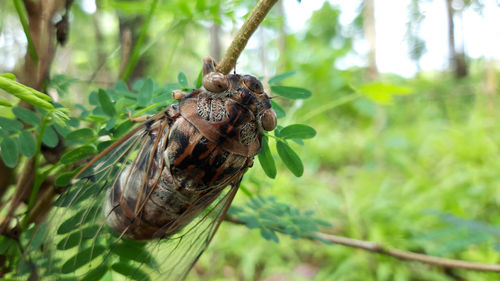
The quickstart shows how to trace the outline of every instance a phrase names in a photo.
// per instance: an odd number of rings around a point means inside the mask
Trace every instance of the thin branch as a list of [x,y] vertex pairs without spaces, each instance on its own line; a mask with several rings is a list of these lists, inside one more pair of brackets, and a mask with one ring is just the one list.
[[231,44],[227,50],[224,56],[216,68],[217,71],[225,74],[229,73],[231,69],[235,67],[237,59],[245,47],[249,39],[254,32],[263,20],[267,14],[273,6],[278,0],[260,0],[255,7],[248,16],[240,29],[235,36]]
[[[458,268],[479,271],[500,272],[500,265],[494,264],[489,264],[470,262],[459,260],[443,258],[396,249],[387,248],[377,243],[363,240],[359,240],[341,236],[333,235],[317,232],[313,236],[332,243],[353,248],[357,248],[371,252],[394,257],[402,260],[419,262],[446,268]],[[223,220],[240,225],[244,225],[246,223],[233,216],[226,216]],[[313,238],[310,239],[317,241]]]
[[[26,13],[24,9],[20,0],[13,0],[14,5],[20,21],[27,40],[28,45],[28,51],[32,58],[32,59],[36,65],[38,61],[38,55],[30,32],[29,25]],[[29,6],[34,4],[28,3],[31,1],[26,1],[24,2],[27,9]]]
[[480,271],[500,272],[500,265],[478,263],[452,259],[442,258],[395,249],[386,248],[377,243],[338,236],[321,233],[315,233],[316,236],[330,242],[337,244],[381,254],[391,256],[402,260],[415,261],[446,268],[457,268]]

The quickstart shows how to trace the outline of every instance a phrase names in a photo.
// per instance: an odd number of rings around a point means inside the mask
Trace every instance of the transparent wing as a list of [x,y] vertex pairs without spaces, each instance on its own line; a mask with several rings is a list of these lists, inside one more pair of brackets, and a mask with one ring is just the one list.
[[158,240],[150,246],[158,260],[165,261],[158,272],[153,273],[154,280],[183,280],[207,247],[212,239],[229,207],[238,189],[239,184],[235,184],[231,188],[224,192],[217,194],[216,200],[213,201],[201,215],[197,217],[180,232],[166,239]]
[[[209,244],[235,195],[244,171],[236,173],[228,182],[233,183],[231,188],[227,189],[223,186],[209,190],[192,205],[197,207],[188,209],[181,214],[175,223],[167,225],[160,231],[172,234],[164,238],[158,238],[146,242],[127,239],[123,232],[118,234],[107,226],[106,219],[114,209],[104,210],[106,194],[119,184],[127,185],[132,181],[139,183],[138,200],[130,212],[140,221],[143,203],[150,198],[151,192],[163,176],[161,172],[165,167],[163,160],[163,151],[166,147],[169,129],[167,118],[161,118],[139,127],[98,156],[81,174],[77,182],[59,198],[47,222],[46,233],[39,231],[45,238],[49,238],[43,245],[43,255],[36,259],[42,279],[73,278],[80,280],[98,280],[106,274],[120,274],[131,280],[182,280]],[[181,230],[174,233],[170,230],[179,225],[187,225]],[[129,222],[133,228],[134,219]]]
[[63,276],[67,274],[77,276],[84,274],[91,262],[100,259],[101,263],[109,253],[109,248],[111,236],[110,231],[106,228],[103,210],[103,202],[106,192],[113,184],[120,173],[135,160],[139,152],[146,149],[147,142],[151,137],[151,130],[145,125],[141,125],[104,152],[97,156],[99,160],[84,168],[76,182],[69,187],[58,199],[42,229],[44,230],[36,234],[44,237],[43,252],[38,268],[43,279],[53,279],[57,276]]

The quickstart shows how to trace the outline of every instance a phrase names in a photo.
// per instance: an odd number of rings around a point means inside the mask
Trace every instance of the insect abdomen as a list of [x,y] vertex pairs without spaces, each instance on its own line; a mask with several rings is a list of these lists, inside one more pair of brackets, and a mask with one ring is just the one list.
[[[195,217],[227,186],[239,180],[238,175],[242,174],[252,162],[253,157],[244,156],[226,151],[219,145],[203,136],[197,128],[181,115],[171,125],[166,146],[158,144],[155,152],[153,142],[143,145],[138,155],[138,160],[123,170],[111,189],[106,193],[105,211],[108,225],[119,233],[123,233],[130,238],[138,240],[145,240],[167,236],[178,231]],[[140,161],[144,159],[153,159],[151,171],[159,171],[158,173],[146,176],[145,171],[148,164]],[[155,153],[151,158],[141,156],[148,153]]]

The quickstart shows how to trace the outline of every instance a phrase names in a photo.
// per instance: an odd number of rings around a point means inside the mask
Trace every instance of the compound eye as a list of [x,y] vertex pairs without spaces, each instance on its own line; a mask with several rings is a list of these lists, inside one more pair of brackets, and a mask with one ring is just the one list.
[[261,125],[262,123],[262,128],[267,131],[271,131],[275,129],[277,125],[277,117],[275,112],[271,109],[268,109],[264,111],[260,117]]
[[242,79],[246,87],[252,91],[257,94],[261,94],[264,92],[262,83],[255,77],[250,75],[244,75]]
[[229,87],[229,82],[227,78],[224,74],[216,72],[211,72],[204,76],[202,80],[202,84],[205,89],[211,92],[215,93],[219,93],[225,91],[230,88]]

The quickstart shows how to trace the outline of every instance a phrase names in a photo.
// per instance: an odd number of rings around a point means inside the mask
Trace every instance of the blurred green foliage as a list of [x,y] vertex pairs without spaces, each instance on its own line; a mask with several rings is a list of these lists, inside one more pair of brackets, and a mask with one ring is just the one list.
[[[189,276],[188,280],[378,280],[500,280],[495,274],[452,269],[448,270],[305,239],[294,239],[281,233],[306,238],[320,226],[320,231],[381,243],[391,247],[438,256],[495,264],[500,263],[500,188],[497,169],[500,165],[500,135],[498,89],[488,95],[484,87],[486,62],[482,60],[472,61],[470,77],[457,81],[447,73],[422,73],[411,79],[389,74],[382,75],[378,81],[367,81],[363,68],[338,69],[338,62],[353,53],[352,45],[359,35],[362,23],[359,16],[351,26],[340,25],[340,8],[327,2],[315,13],[301,32],[284,34],[286,46],[267,67],[271,73],[285,73],[266,80],[272,93],[293,99],[274,98],[273,104],[282,126],[272,135],[268,135],[258,165],[249,171],[233,204],[232,213],[251,229],[228,223],[223,223],[212,243]],[[93,16],[84,12],[81,1],[75,1],[68,45],[71,53],[66,61],[55,61],[49,86],[66,108],[75,108],[78,117],[65,121],[72,130],[65,133],[56,122],[47,123],[47,135],[41,140],[47,145],[54,145],[54,130],[64,136],[66,144],[76,148],[68,151],[61,161],[65,166],[104,148],[109,142],[93,146],[104,134],[115,140],[132,126],[123,116],[130,108],[134,114],[154,113],[171,102],[170,90],[188,87],[200,80],[190,82],[186,77],[197,77],[201,58],[207,55],[209,38],[207,27],[210,22],[220,23],[228,30],[236,27],[253,1],[159,1],[147,30],[149,37],[140,47],[139,54],[155,58],[145,69],[150,77],[130,82],[130,88],[123,82],[115,83],[120,61],[116,13],[145,16],[151,7],[140,1],[100,1],[99,20],[105,40],[96,42],[90,22]],[[271,36],[257,47],[248,47],[238,71],[259,73],[259,48],[277,54],[279,26],[283,19],[274,9],[263,25]],[[2,146],[11,148],[3,158],[14,165],[23,157],[32,157],[34,141],[26,133],[1,130]],[[27,113],[15,108],[16,100],[2,97],[0,101],[1,128],[19,125],[2,125],[16,118],[29,124],[43,119],[45,112]],[[2,237],[0,253],[15,250],[14,241]],[[98,268],[90,274],[112,280],[106,269]],[[126,263],[114,264],[114,272],[130,272]],[[425,50],[415,36],[415,59]],[[68,182],[73,172],[59,176],[59,185]],[[309,225],[307,209],[313,211],[317,224]],[[97,59],[99,49],[106,54],[105,64]],[[310,127],[287,131],[294,124],[304,124]],[[7,2],[5,12],[15,14],[14,8]],[[95,126],[90,129],[78,119]],[[294,156],[285,146],[297,152]],[[300,136],[290,137],[292,131]],[[296,156],[302,159],[299,165]]]

